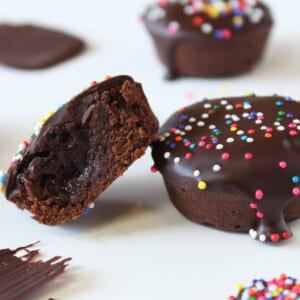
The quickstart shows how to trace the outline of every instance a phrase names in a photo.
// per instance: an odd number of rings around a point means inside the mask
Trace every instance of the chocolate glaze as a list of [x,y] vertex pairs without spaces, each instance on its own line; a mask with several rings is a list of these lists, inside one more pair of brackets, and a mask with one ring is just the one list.
[[7,198],[21,208],[30,210],[38,221],[50,225],[58,225],[75,219],[84,214],[90,205],[116,178],[124,173],[131,163],[144,154],[147,147],[152,141],[158,130],[158,123],[149,106],[140,84],[135,82],[128,76],[118,76],[95,85],[80,94],[63,106],[46,121],[40,130],[25,149],[20,152],[13,160],[6,176],[4,190]]
[[[299,205],[300,185],[300,135],[300,104],[290,99],[278,96],[266,97],[249,96],[229,99],[218,99],[196,103],[172,115],[160,129],[161,140],[154,143],[152,155],[155,162],[155,166],[163,175],[171,199],[179,210],[189,218],[195,221],[212,225],[220,229],[231,230],[248,230],[253,237],[262,241],[276,241],[289,238],[291,234],[286,221],[300,217]],[[228,219],[232,208],[236,210],[237,218],[244,218],[248,221],[241,227],[226,226],[230,220],[226,220],[226,209],[228,209]],[[210,206],[212,216],[207,215],[203,216],[201,209],[203,202]]]
[[[185,11],[186,7],[196,5],[198,1],[192,1],[188,4],[179,2],[171,2],[161,3],[155,4],[149,7],[143,17],[146,26],[154,41],[158,55],[162,63],[166,65],[168,71],[167,75],[167,79],[175,79],[182,76],[197,76],[212,77],[233,75],[248,71],[260,60],[273,22],[269,9],[259,1],[256,5],[249,6],[252,11],[258,10],[263,14],[260,20],[255,22],[250,22],[251,14],[241,10],[231,8],[226,14],[213,18],[206,12],[202,10],[187,14]],[[196,18],[200,18],[202,23],[211,25],[214,31],[210,34],[206,34],[201,31],[201,25],[195,25],[192,21]],[[217,30],[229,29],[233,37],[227,39],[217,38],[214,33]],[[243,17],[243,22],[242,27],[233,27],[233,17]],[[168,26],[174,22],[180,25],[177,33],[170,33]],[[155,10],[160,10],[162,15],[155,18],[151,17]],[[243,1],[239,1],[242,6],[246,3]],[[202,4],[207,3],[207,1],[202,1]],[[229,1],[219,1],[227,3]]]

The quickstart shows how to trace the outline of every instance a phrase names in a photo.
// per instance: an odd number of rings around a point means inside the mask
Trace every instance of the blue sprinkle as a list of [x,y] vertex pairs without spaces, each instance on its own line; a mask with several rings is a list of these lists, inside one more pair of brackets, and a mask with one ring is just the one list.
[[283,102],[281,101],[276,101],[276,106],[283,106]]
[[292,182],[296,184],[300,182],[300,178],[297,176],[293,176],[292,178]]
[[248,138],[249,137],[245,135],[244,134],[241,138],[242,141],[246,141]]
[[289,113],[285,116],[288,118],[294,118],[294,115],[291,113]]
[[2,175],[0,177],[0,183],[2,183],[2,185],[5,181],[5,177],[6,176]]
[[202,102],[206,102],[210,99],[207,98],[204,98],[203,97]]
[[186,127],[184,125],[180,125],[179,128],[180,129],[182,130]]
[[190,147],[190,149],[194,149],[196,146],[196,144],[191,144]]
[[89,213],[90,209],[90,207],[89,209],[88,207],[84,209],[83,215],[87,215]]
[[219,140],[217,139],[213,139],[212,143],[214,144],[218,144],[219,142]]
[[189,142],[189,139],[185,138],[183,140],[184,144],[185,143]]
[[181,115],[180,119],[183,120],[187,120],[188,118],[188,116],[186,115]]
[[226,123],[226,125],[230,125],[234,122],[231,120],[227,120]]
[[223,37],[223,33],[222,30],[216,29],[214,33],[215,38],[220,39],[224,38]]
[[284,99],[287,101],[292,101],[294,99],[292,97],[288,96]]
[[171,143],[170,146],[171,149],[173,149],[177,146],[176,145],[175,143]]

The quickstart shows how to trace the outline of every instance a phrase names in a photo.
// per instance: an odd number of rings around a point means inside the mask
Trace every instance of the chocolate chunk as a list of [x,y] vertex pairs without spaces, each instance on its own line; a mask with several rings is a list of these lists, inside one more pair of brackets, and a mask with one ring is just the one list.
[[153,156],[156,168],[162,173],[170,198],[178,210],[191,220],[224,230],[237,231],[249,231],[252,237],[261,241],[274,242],[287,239],[291,236],[291,232],[286,222],[300,217],[300,203],[299,199],[300,191],[300,103],[284,97],[277,96],[267,97],[246,96],[246,97],[218,99],[196,103],[174,114],[160,129],[161,140],[153,143]]
[[56,30],[41,27],[29,24],[20,25],[2,24],[0,26],[0,63],[13,67],[23,69],[42,69],[54,65],[70,58],[80,53],[84,49],[84,45],[83,41],[69,34]]
[[26,141],[21,147],[21,151],[15,156],[7,173],[4,187],[6,197],[20,208],[27,209],[33,213],[35,219],[42,223],[50,225],[58,225],[76,219],[85,213],[98,196],[138,158],[144,154],[148,145],[152,142],[158,131],[158,123],[149,106],[141,85],[128,76],[118,76],[92,86],[74,98],[62,107],[48,119],[30,141]]

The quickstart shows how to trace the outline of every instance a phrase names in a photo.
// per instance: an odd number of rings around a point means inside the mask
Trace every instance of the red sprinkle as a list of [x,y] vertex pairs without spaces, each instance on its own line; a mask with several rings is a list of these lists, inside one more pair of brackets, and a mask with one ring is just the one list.
[[271,240],[274,242],[278,242],[280,238],[279,234],[272,234],[271,236]]
[[154,166],[152,166],[150,169],[152,173],[155,173],[159,170]]
[[222,154],[222,158],[223,160],[227,160],[230,159],[230,154],[226,152]]
[[287,231],[286,231],[282,233],[282,237],[285,239],[287,239],[291,237],[291,233]]
[[244,159],[251,160],[253,158],[253,154],[249,152],[247,153],[246,153],[244,157],[246,158]]

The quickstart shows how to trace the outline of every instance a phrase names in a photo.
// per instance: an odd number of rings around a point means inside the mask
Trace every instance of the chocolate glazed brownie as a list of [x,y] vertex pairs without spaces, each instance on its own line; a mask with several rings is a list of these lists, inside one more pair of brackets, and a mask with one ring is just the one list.
[[143,155],[147,147],[156,136],[158,129],[158,123],[148,104],[141,85],[128,76],[118,76],[92,86],[74,98],[63,106],[49,118],[33,136],[32,139],[23,142],[19,151],[10,163],[10,167],[5,178],[4,189],[7,199],[16,204],[19,208],[31,211],[35,220],[48,225],[58,225],[76,219],[81,216],[100,194],[138,158]]
[[253,1],[241,0],[235,1],[221,0],[213,1],[195,0],[189,1],[176,0],[172,1],[161,1],[149,6],[143,16],[144,23],[154,42],[160,60],[168,69],[167,79],[173,79],[186,76],[203,77],[214,77],[234,75],[248,71],[261,59],[273,22],[269,9],[260,1]]
[[292,100],[288,97],[273,96],[269,97],[246,96],[247,97],[219,99],[200,102],[185,108],[172,115],[160,129],[160,141],[154,142],[152,155],[155,162],[154,170],[158,169],[163,176],[171,200],[179,211],[192,221],[212,226],[219,229],[233,231],[248,231],[252,237],[263,242],[276,242],[291,237],[291,232],[286,222],[296,219],[300,217],[300,115],[300,103]]

